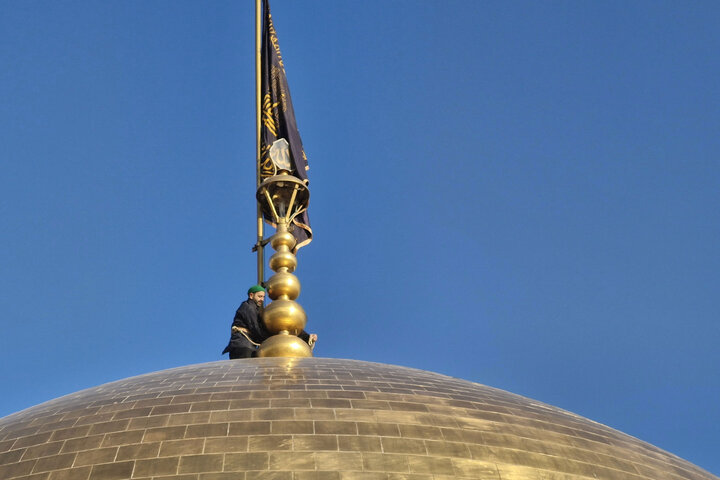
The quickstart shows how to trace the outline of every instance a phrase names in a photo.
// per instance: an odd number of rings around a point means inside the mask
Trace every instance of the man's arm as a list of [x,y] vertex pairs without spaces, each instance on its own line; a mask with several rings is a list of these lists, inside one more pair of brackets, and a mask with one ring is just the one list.
[[313,343],[317,341],[317,337],[318,338],[316,334],[311,334],[307,333],[304,329],[298,334],[298,338],[299,337],[307,343],[310,344],[311,339]]

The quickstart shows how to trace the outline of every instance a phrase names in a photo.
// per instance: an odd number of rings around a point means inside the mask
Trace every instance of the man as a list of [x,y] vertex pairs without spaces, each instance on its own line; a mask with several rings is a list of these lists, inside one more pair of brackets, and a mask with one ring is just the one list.
[[[230,341],[222,353],[229,353],[230,359],[247,358],[254,357],[258,346],[272,335],[267,330],[262,320],[262,308],[266,294],[265,288],[260,285],[253,285],[248,291],[248,298],[237,310],[232,324]],[[303,330],[298,336],[308,343],[318,340],[316,334],[308,334]]]
[[265,289],[260,285],[253,285],[248,291],[248,299],[240,305],[236,312],[231,329],[231,335],[230,340],[223,353],[229,353],[230,359],[247,358],[253,356],[257,348],[270,334],[265,328],[261,318],[261,309],[263,305],[266,293]]

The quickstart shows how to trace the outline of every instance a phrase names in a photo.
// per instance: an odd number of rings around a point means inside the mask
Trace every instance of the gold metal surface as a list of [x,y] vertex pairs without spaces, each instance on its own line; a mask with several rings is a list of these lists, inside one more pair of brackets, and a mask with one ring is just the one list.
[[[277,232],[272,238],[270,243],[277,252],[273,257],[276,261],[271,261],[271,267],[277,272],[266,282],[269,296],[273,301],[264,309],[263,320],[267,329],[275,335],[266,340],[258,350],[258,356],[263,357],[279,356],[284,357],[307,357],[312,356],[312,349],[297,336],[306,325],[307,319],[305,311],[295,300],[299,295],[301,290],[300,282],[296,276],[288,272],[289,268],[295,269],[296,260],[291,251],[297,239],[288,231],[286,221],[287,217],[275,217],[279,219],[277,226]],[[294,195],[290,198],[295,199]]]
[[263,188],[262,192],[266,200],[267,200],[266,205],[268,205],[270,209],[270,212],[277,223],[279,217],[277,211],[270,194],[268,190]]
[[306,185],[298,179],[281,170],[278,174],[264,180],[257,191],[257,198],[266,214],[276,221],[276,233],[270,238],[270,244],[277,251],[271,258],[269,264],[276,273],[266,281],[267,292],[272,301],[264,310],[263,320],[268,330],[275,335],[264,342],[258,350],[259,357],[312,357],[312,348],[296,336],[305,328],[307,320],[306,313],[296,301],[301,291],[300,280],[292,273],[296,269],[297,259],[292,250],[296,244],[296,239],[288,229],[288,225],[296,215],[306,209],[309,198],[309,192]]
[[287,267],[280,266],[278,272],[273,275],[267,282],[267,291],[271,298],[286,298],[291,300],[295,300],[299,296],[301,288],[298,278],[294,275],[286,271]]
[[285,171],[281,170],[278,174],[267,178],[259,185],[257,192],[256,197],[261,206],[266,217],[272,218],[277,225],[284,219],[284,223],[290,224],[294,217],[306,209],[309,203],[309,190],[306,184],[295,176],[290,175]]
[[290,273],[294,271],[297,265],[297,259],[295,255],[290,252],[276,252],[270,257],[269,264],[270,268],[274,271],[279,271],[279,269],[284,268],[286,272]]
[[262,347],[258,352],[258,357],[312,357],[312,351],[310,347],[305,341],[294,335],[290,335],[287,331],[283,331],[263,342]]
[[[288,231],[286,225],[285,228],[279,228],[275,235],[271,238],[270,243],[273,248],[280,253],[284,254],[289,253],[292,248],[294,248],[296,241],[295,237]],[[278,267],[282,269],[282,266]]]
[[284,330],[296,336],[305,326],[307,321],[306,314],[302,307],[296,301],[279,298],[265,308],[263,319],[267,329],[272,333],[276,334]]
[[314,358],[258,358],[191,365],[125,379],[65,396],[0,419],[0,480],[511,480],[720,480],[703,469],[642,441],[559,408],[490,387],[426,371],[396,366],[349,360]]

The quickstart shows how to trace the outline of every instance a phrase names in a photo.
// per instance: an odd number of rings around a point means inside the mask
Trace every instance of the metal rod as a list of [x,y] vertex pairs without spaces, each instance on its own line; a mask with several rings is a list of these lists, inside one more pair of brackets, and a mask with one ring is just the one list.
[[293,190],[286,214],[285,218],[285,222],[289,224],[291,212],[294,205],[295,199],[297,194],[298,188],[296,185],[293,189]]
[[265,189],[264,187],[263,192],[271,208],[273,215],[275,219],[276,223],[280,223],[280,218],[272,201],[272,199],[266,187]]
[[[259,188],[261,181],[261,24],[262,26],[261,17],[262,15],[261,0],[256,0],[255,5],[256,35],[255,56],[256,78],[256,189]],[[264,283],[264,228],[262,208],[258,200],[257,205],[257,278],[258,284]]]

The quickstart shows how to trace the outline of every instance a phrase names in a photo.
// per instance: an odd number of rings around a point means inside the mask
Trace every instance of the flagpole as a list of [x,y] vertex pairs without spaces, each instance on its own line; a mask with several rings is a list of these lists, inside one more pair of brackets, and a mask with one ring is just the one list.
[[[258,280],[262,283],[264,272],[263,244],[268,241],[275,252],[269,259],[270,276],[265,283],[267,295],[272,301],[264,310],[263,324],[271,336],[263,341],[257,351],[257,357],[313,357],[312,350],[308,342],[313,336],[309,336],[307,341],[300,337],[307,322],[307,314],[296,300],[300,293],[301,287],[299,279],[294,275],[297,265],[296,251],[298,240],[290,228],[296,217],[306,211],[309,201],[309,191],[304,170],[307,165],[306,158],[298,132],[276,35],[270,16],[268,0],[256,0],[256,5],[257,159],[258,240]],[[274,219],[275,230],[268,240],[263,239],[263,219],[262,212],[266,212],[268,220]],[[312,234],[307,224],[297,224],[308,230],[299,230],[303,240],[310,240]],[[275,172],[263,179],[264,162],[272,163]]]
[[[255,57],[256,79],[256,189],[259,188],[261,181],[260,168],[261,170],[261,9],[261,0],[256,0],[255,4],[256,36]],[[264,236],[264,225],[261,204],[257,201],[257,241],[256,245],[257,257],[257,283],[261,285],[264,281],[264,248],[263,244]]]

